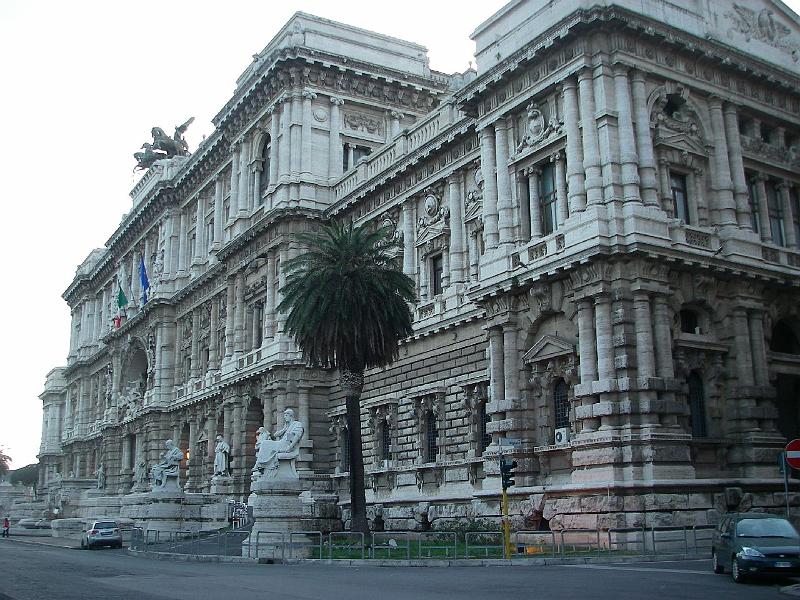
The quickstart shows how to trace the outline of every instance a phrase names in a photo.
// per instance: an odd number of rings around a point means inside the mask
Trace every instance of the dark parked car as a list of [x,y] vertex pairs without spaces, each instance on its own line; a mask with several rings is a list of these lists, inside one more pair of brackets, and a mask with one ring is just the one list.
[[81,548],[90,550],[99,546],[109,546],[113,548],[122,548],[123,543],[121,533],[117,521],[89,521],[87,529],[83,531],[81,539]]
[[800,535],[791,523],[785,519],[771,514],[759,513],[740,513],[724,516],[715,532],[712,550],[713,568],[715,573],[723,573],[729,568],[735,582],[741,583],[750,575],[766,575],[795,576],[800,575]]

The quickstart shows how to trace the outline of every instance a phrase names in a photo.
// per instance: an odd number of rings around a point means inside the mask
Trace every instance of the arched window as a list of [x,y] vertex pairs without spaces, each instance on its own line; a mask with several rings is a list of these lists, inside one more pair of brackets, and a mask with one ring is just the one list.
[[780,319],[773,328],[769,347],[771,351],[790,354],[800,354],[800,341],[791,323],[784,319]]
[[691,425],[691,432],[694,437],[706,437],[707,433],[706,422],[704,385],[701,377],[696,371],[692,371],[687,378]]
[[435,462],[438,451],[438,430],[436,422],[436,418],[432,410],[426,413],[425,424],[426,428],[425,447],[425,462]]
[[261,164],[262,170],[260,180],[260,188],[259,192],[263,192],[268,186],[270,182],[270,165],[271,143],[271,138],[268,134],[261,153]]
[[570,426],[569,417],[568,384],[562,379],[558,379],[554,387],[554,425],[555,429],[567,428]]
[[692,334],[699,333],[699,320],[696,312],[692,310],[684,309],[680,311],[680,321],[681,331],[684,333],[688,333]]

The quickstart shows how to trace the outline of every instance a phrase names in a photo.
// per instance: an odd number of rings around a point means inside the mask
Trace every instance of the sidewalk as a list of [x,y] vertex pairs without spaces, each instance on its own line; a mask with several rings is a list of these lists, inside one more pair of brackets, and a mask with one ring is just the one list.
[[0,539],[0,543],[7,541],[36,545],[67,548],[73,549],[79,547],[79,540],[67,538],[56,538],[49,535],[34,535],[26,533],[12,533],[10,537]]

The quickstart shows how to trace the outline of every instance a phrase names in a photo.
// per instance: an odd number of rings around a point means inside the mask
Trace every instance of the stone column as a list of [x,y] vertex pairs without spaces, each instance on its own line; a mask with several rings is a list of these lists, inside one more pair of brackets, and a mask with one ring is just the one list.
[[[290,129],[291,97],[285,96],[279,101],[282,102],[280,122],[281,122],[281,131],[278,155],[279,159],[278,178],[280,183],[285,183],[290,175],[290,160],[291,156],[290,151],[291,144],[290,137]],[[278,201],[288,201],[289,197],[289,190],[285,187],[280,190]]]
[[300,161],[302,152],[301,128],[302,126],[302,94],[298,92],[292,94],[291,101],[291,114],[290,129],[291,151],[290,153],[291,175],[294,180],[299,176],[301,169]]
[[594,304],[592,298],[582,298],[577,303],[578,331],[581,384],[586,384],[597,380],[597,354],[595,328]]
[[557,228],[562,228],[569,215],[566,184],[564,152],[558,151],[551,156],[551,160],[554,164],[555,168],[555,176],[557,219]]
[[508,132],[506,123],[502,118],[494,123],[495,135],[495,161],[497,172],[497,199],[499,242],[503,244],[513,243],[514,238],[513,222],[514,220],[511,191],[511,183],[508,170]]
[[505,399],[519,399],[519,354],[517,346],[517,327],[515,323],[507,323],[502,326],[503,346],[503,375]]
[[262,341],[262,346],[266,346],[268,338],[272,338],[274,334],[275,314],[275,257],[273,252],[269,252],[267,260],[266,292]]
[[566,155],[567,167],[569,212],[573,214],[584,210],[586,206],[586,198],[583,165],[583,155],[579,119],[579,113],[576,82],[575,78],[571,77],[564,81],[562,89],[563,103],[563,115],[566,134]]
[[206,251],[205,234],[205,198],[201,196],[197,198],[195,236],[195,244],[193,261],[196,263],[201,263],[205,262]]
[[737,107],[733,104],[726,102],[723,111],[728,154],[729,168],[733,185],[734,200],[738,225],[743,229],[752,230],[749,206],[748,191],[743,162],[741,141],[738,122]]
[[[252,329],[250,339],[250,345],[249,350],[253,350],[259,347],[263,340],[263,325],[262,306],[258,303],[253,304]],[[259,329],[261,329],[262,334],[259,340]]]
[[528,188],[531,240],[542,238],[542,229],[541,206],[539,191],[539,182],[540,170],[535,168],[531,168],[527,170],[528,180]]
[[636,335],[636,354],[638,374],[639,378],[651,378],[656,375],[652,321],[649,295],[644,291],[639,290],[633,293],[633,303],[634,323]]
[[639,173],[641,197],[645,205],[658,206],[658,201],[654,152],[650,129],[650,119],[645,82],[645,74],[637,69],[631,76],[632,111],[635,122],[636,148],[639,164]]
[[583,163],[585,174],[585,185],[588,205],[603,203],[603,185],[596,117],[596,108],[594,96],[594,84],[592,70],[586,67],[579,73],[578,77],[582,130],[583,156]]
[[234,319],[236,300],[235,288],[236,286],[236,277],[232,275],[228,277],[227,284],[226,311],[225,334],[225,341],[224,345],[225,351],[225,359],[227,360],[233,357],[234,349]]
[[138,250],[134,250],[131,255],[131,268],[130,289],[132,297],[128,299],[131,306],[139,306],[140,302],[140,289],[141,285],[139,276],[140,256]]
[[659,168],[658,172],[659,176],[661,204],[661,208],[666,212],[669,217],[676,217],[675,208],[673,204],[671,189],[669,168],[670,164],[662,149],[658,160]]
[[484,224],[484,243],[487,248],[495,248],[499,242],[498,219],[498,191],[496,173],[495,131],[493,125],[488,125],[480,130],[480,144],[481,170],[484,180],[483,216]]
[[180,225],[178,243],[178,262],[177,277],[186,277],[186,269],[187,237],[188,234],[187,229],[187,217],[185,211],[181,211],[180,216]]
[[762,241],[771,243],[773,240],[772,238],[768,204],[765,182],[767,178],[763,173],[756,174],[756,187],[758,204],[760,233]]
[[221,247],[223,238],[223,206],[224,184],[222,178],[218,176],[215,181],[215,193],[214,216],[214,224],[213,233],[214,237],[212,247],[215,251]]
[[200,378],[200,309],[196,308],[192,314],[192,332],[191,347],[190,370],[189,377],[193,380]]
[[233,407],[232,415],[231,442],[232,470],[236,479],[241,478],[245,468],[245,458],[243,450],[243,408],[241,402],[241,398],[237,398],[236,402]]
[[198,424],[195,418],[191,418],[189,422],[189,437],[188,444],[189,460],[187,460],[186,476],[187,475],[186,487],[193,490],[197,484],[197,466],[202,463],[202,457],[198,457],[196,450],[198,435]]
[[403,273],[414,279],[416,274],[415,261],[415,208],[413,199],[406,199],[403,203],[402,207],[403,221]]
[[447,177],[450,218],[450,232],[449,259],[450,275],[449,279],[451,283],[459,283],[464,281],[463,268],[463,254],[464,226],[462,216],[462,209],[463,203],[461,192],[463,177],[461,173],[456,172]]
[[312,102],[318,95],[306,89],[302,94],[302,138],[301,171],[304,176],[310,176],[312,171],[311,165],[313,157],[312,152]]
[[278,286],[275,291],[276,299],[275,303],[276,319],[276,333],[284,333],[284,327],[287,316],[286,314],[278,310],[278,307],[282,301],[283,297],[282,292],[286,282],[286,274],[283,268],[287,261],[287,250],[285,246],[278,248],[278,264],[277,268]]
[[268,188],[273,188],[277,184],[279,161],[278,152],[280,132],[280,123],[279,106],[276,102],[269,110],[270,116],[270,149],[269,181]]
[[239,172],[238,197],[237,205],[238,211],[234,218],[239,218],[246,217],[250,210],[251,201],[249,197],[249,171],[248,166],[250,150],[251,145],[249,141],[243,140],[240,145]]
[[505,398],[505,374],[503,344],[503,332],[501,328],[497,327],[488,329],[490,364],[490,401],[497,401]]
[[748,315],[751,349],[753,364],[753,371],[756,385],[764,387],[769,386],[769,381],[763,322],[763,313],[759,311],[750,311]]
[[614,360],[614,354],[611,297],[607,294],[602,294],[596,297],[595,302],[596,334],[596,343],[598,362],[598,375],[601,380],[615,378],[616,374]]
[[311,388],[306,385],[298,385],[298,420],[303,423],[304,429],[303,437],[306,441],[310,438],[309,399]]
[[736,372],[740,387],[748,387],[753,385],[753,365],[751,345],[751,336],[750,336],[747,312],[744,308],[735,308],[733,312],[733,323],[734,343],[736,352],[735,357]]
[[397,111],[393,110],[389,112],[390,124],[390,139],[393,139],[399,135],[401,131],[401,127],[400,123],[404,115]]
[[[273,432],[273,418],[274,404],[273,397],[274,391],[264,386],[262,393],[263,409],[263,425],[268,431]],[[306,423],[306,431],[309,427]]]
[[722,100],[717,97],[711,97],[708,102],[714,146],[714,154],[713,159],[716,191],[715,195],[719,218],[718,225],[725,226],[737,225],[736,207],[734,199],[731,178],[731,173],[728,155],[728,146],[725,133],[725,125],[722,110]]
[[216,371],[219,367],[219,358],[218,353],[219,337],[219,298],[212,299],[210,321],[209,342],[208,371]]
[[671,322],[667,298],[661,294],[657,294],[653,298],[654,308],[653,314],[654,320],[655,343],[656,355],[656,363],[659,376],[666,379],[670,379],[674,377],[674,369],[672,353],[672,337],[670,323]]
[[233,144],[231,148],[232,157],[230,194],[229,207],[229,221],[225,224],[226,228],[235,218],[239,210],[238,202],[239,198],[239,192],[241,163],[241,144]]
[[614,72],[615,93],[618,115],[618,124],[621,170],[621,178],[623,189],[623,200],[627,202],[641,202],[639,190],[640,181],[638,172],[639,160],[636,150],[636,137],[634,132],[632,116],[632,105],[627,66],[615,65]]
[[253,198],[252,209],[254,210],[261,205],[262,201],[261,190],[261,182],[263,167],[263,160],[257,158],[251,166],[252,178],[253,182],[252,186],[253,194]]
[[477,281],[478,277],[479,263],[480,252],[479,247],[479,242],[478,238],[480,234],[476,229],[469,234],[469,247],[470,263],[469,265],[470,271],[469,275],[470,281]]
[[794,208],[792,205],[790,191],[790,181],[784,180],[778,185],[778,190],[782,207],[782,212],[784,216],[785,228],[785,238],[786,246],[790,248],[796,248],[800,242],[797,238],[794,225],[795,220],[798,216],[794,214]]
[[236,276],[235,281],[234,327],[234,353],[237,357],[244,352],[245,336],[245,307],[244,303],[245,285],[245,277],[244,273],[240,271]]

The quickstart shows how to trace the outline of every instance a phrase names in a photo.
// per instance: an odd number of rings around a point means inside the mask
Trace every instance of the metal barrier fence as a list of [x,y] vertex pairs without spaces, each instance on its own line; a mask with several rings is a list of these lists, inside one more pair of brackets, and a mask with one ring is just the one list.
[[553,531],[520,530],[512,533],[511,544],[513,556],[505,556],[502,531],[430,531],[426,532],[398,531],[373,532],[367,539],[361,532],[343,532],[299,531],[295,532],[257,531],[253,534],[246,531],[169,531],[151,530],[135,527],[131,530],[130,549],[137,551],[148,551],[207,556],[234,556],[279,561],[290,559],[326,559],[330,560],[375,559],[441,559],[548,558],[680,555],[710,555],[714,526],[590,529],[577,529]]

